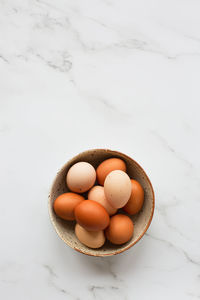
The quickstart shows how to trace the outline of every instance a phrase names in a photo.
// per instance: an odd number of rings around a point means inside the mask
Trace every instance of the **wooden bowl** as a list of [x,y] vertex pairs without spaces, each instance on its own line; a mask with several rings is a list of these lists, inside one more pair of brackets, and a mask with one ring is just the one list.
[[[124,154],[119,152],[106,149],[95,149],[82,152],[67,162],[57,174],[51,188],[48,203],[50,218],[55,229],[60,238],[70,247],[84,254],[95,256],[100,256],[102,257],[115,255],[125,251],[134,245],[140,240],[147,230],[152,220],[154,209],[154,203],[155,201],[153,188],[151,182],[142,168],[136,161]],[[56,198],[61,194],[69,191],[66,185],[66,175],[70,167],[74,164],[80,161],[85,161],[91,163],[96,168],[103,160],[114,157],[123,159],[126,163],[127,167],[127,172],[131,179],[137,179],[143,187],[145,195],[144,200],[143,208],[137,215],[131,216],[131,218],[134,224],[134,234],[131,240],[122,245],[114,245],[107,241],[100,249],[91,249],[79,242],[74,233],[75,221],[66,221],[57,217],[53,209],[53,204]]]

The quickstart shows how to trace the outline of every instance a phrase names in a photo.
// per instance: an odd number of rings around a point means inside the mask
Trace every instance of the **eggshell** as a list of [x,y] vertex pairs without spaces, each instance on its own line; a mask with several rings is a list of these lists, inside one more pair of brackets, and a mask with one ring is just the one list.
[[105,208],[109,215],[112,215],[116,213],[117,209],[114,208],[110,205],[105,196],[104,189],[104,187],[100,186],[95,186],[89,191],[88,195],[88,199],[91,200],[95,201],[102,205]]
[[109,224],[110,219],[108,214],[105,208],[100,204],[94,201],[90,200],[86,200],[82,202],[75,208],[75,217],[77,222],[83,227],[87,230],[92,231],[97,231],[105,229]]
[[135,180],[131,179],[131,183],[132,187],[131,195],[127,203],[123,208],[123,210],[132,215],[138,213],[141,209],[143,205],[144,199],[144,191],[140,183]]
[[124,161],[118,158],[111,158],[104,161],[98,166],[96,170],[97,176],[97,180],[100,185],[104,185],[104,182],[107,175],[111,172],[115,170],[121,170],[125,172],[126,172],[126,165]]
[[61,218],[65,220],[75,220],[74,210],[77,205],[84,200],[85,200],[83,196],[73,193],[70,192],[68,193],[61,194],[59,197],[58,196],[54,202],[54,210],[56,214],[57,215]]
[[75,233],[80,242],[88,247],[93,248],[100,248],[105,242],[105,237],[104,232],[103,230],[97,231],[89,231],[84,228],[78,224],[76,224],[75,229]]
[[108,174],[108,175],[105,180],[104,186],[104,190],[106,198],[109,202],[112,207],[116,208],[120,208],[124,206],[128,201],[130,197],[131,193],[131,182],[129,176],[124,172],[120,170],[115,170]]
[[79,193],[83,193],[87,191],[94,185],[96,178],[96,172],[93,166],[90,164],[86,162],[79,162],[75,164],[69,169],[69,170],[66,177],[66,182],[68,187],[71,191]]
[[114,244],[121,244],[125,243],[130,240],[133,235],[134,227],[132,220],[127,216],[122,214],[118,214],[110,218],[110,223],[109,227],[105,231],[107,239]]

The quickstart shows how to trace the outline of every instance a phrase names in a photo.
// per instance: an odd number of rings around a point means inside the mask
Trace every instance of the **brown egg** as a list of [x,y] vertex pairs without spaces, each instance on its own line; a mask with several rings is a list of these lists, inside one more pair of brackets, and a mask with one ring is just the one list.
[[130,198],[127,203],[123,208],[123,210],[132,215],[138,213],[141,209],[143,205],[144,199],[144,191],[140,183],[135,180],[131,179],[131,181],[132,189]]
[[121,170],[125,172],[126,172],[126,165],[124,161],[118,158],[111,158],[104,161],[97,167],[96,172],[97,176],[97,180],[100,185],[104,185],[104,182],[107,175],[112,171],[117,170]]
[[75,164],[69,169],[69,170],[66,177],[66,182],[69,189],[74,192],[79,193],[83,193],[87,191],[94,185],[96,178],[96,172],[93,166],[87,162],[79,162]]
[[84,228],[78,224],[76,224],[75,229],[75,233],[80,242],[88,247],[93,248],[100,248],[105,242],[105,237],[104,232],[103,230],[97,231],[89,231]]
[[112,207],[116,208],[120,208],[124,206],[128,201],[130,197],[131,193],[131,182],[129,176],[124,172],[120,170],[115,170],[108,174],[104,183],[104,190],[106,198]]
[[104,187],[100,186],[95,186],[89,191],[88,195],[88,199],[91,200],[95,201],[102,205],[105,208],[109,215],[112,215],[116,213],[117,209],[114,208],[110,205],[105,196],[104,189]]
[[91,200],[85,200],[77,206],[76,205],[75,212],[75,217],[77,222],[83,227],[87,230],[92,231],[97,231],[105,229],[109,224],[110,219],[108,214],[106,210],[103,206],[96,202]]
[[134,227],[133,224],[132,220],[127,216],[122,214],[118,214],[110,218],[110,223],[109,227],[105,231],[107,239],[114,244],[121,244],[125,243],[130,240],[133,234]]
[[68,193],[61,194],[59,197],[58,196],[54,202],[54,205],[53,205],[55,213],[61,218],[65,220],[75,220],[74,210],[76,206],[82,202],[84,200],[85,200],[83,196],[73,193],[70,192]]

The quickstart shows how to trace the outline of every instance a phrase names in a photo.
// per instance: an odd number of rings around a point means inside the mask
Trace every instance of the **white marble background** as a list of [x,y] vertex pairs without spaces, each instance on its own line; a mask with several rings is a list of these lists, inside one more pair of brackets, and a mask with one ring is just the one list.
[[[200,299],[200,120],[200,2],[196,0],[57,0],[0,0],[0,197],[0,296],[1,300],[70,299],[75,300],[111,299],[115,300],[150,299]],[[143,166],[152,181],[156,195],[156,207],[153,222],[145,237],[134,247],[123,254],[105,259],[88,257],[75,252],[64,244],[57,236],[49,221],[47,209],[47,197],[50,185],[58,169],[71,157],[83,150],[100,147],[119,150],[131,156]]]

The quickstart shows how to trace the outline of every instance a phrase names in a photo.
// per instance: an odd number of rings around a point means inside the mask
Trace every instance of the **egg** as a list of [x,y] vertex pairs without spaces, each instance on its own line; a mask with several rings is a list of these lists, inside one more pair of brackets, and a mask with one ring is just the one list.
[[121,170],[125,172],[126,172],[126,165],[124,161],[118,158],[111,158],[104,161],[98,166],[96,170],[97,176],[97,180],[100,185],[104,185],[104,182],[107,175],[111,172],[115,170]]
[[75,164],[69,169],[69,170],[66,177],[66,182],[69,189],[74,192],[79,193],[83,193],[87,191],[94,185],[96,178],[96,172],[93,166],[87,162],[79,162]]
[[88,195],[88,199],[91,200],[95,201],[99,203],[105,208],[109,215],[112,215],[116,213],[117,209],[114,208],[110,205],[105,196],[104,189],[104,187],[100,186],[95,186],[89,191]]
[[89,231],[84,228],[78,224],[76,224],[75,229],[75,234],[78,239],[80,242],[88,247],[93,248],[100,248],[105,242],[105,237],[104,232],[103,230],[95,231]]
[[70,193],[66,193],[62,194],[56,198],[53,205],[56,215],[65,220],[75,220],[74,210],[76,206],[82,202],[84,200],[85,200],[83,196],[74,193],[68,192]]
[[131,179],[131,181],[132,189],[130,198],[127,203],[123,208],[123,210],[132,215],[138,213],[141,209],[143,205],[144,199],[144,191],[140,183],[135,180]]
[[123,244],[130,240],[133,235],[134,227],[132,220],[127,216],[122,214],[118,214],[112,217],[111,216],[109,227],[106,229],[105,233],[108,240],[114,244],[121,245],[119,244]]
[[109,224],[110,219],[108,214],[105,208],[100,204],[94,201],[90,200],[86,200],[82,202],[75,208],[75,216],[77,223],[78,223],[87,230],[91,231],[95,231],[104,230]]
[[116,208],[120,208],[124,206],[128,201],[130,197],[131,193],[131,182],[129,176],[123,171],[119,170],[115,170],[108,174],[105,180],[104,185],[104,190],[106,198],[109,202],[112,207]]

